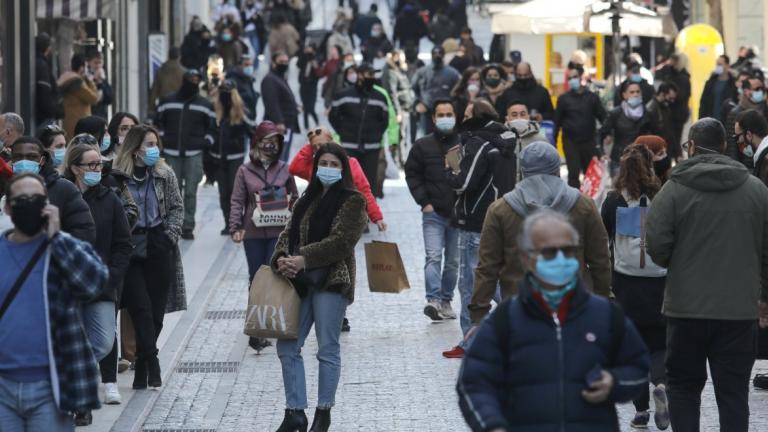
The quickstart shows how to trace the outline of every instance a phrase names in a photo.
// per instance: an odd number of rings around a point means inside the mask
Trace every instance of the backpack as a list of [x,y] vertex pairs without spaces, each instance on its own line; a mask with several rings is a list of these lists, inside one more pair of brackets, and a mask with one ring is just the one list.
[[662,277],[666,275],[667,271],[653,262],[647,252],[646,233],[645,225],[650,202],[651,201],[646,195],[642,195],[639,200],[630,200],[622,191],[622,196],[628,207],[617,207],[616,212],[615,235],[613,243],[614,261],[614,270],[625,275],[640,277]]
[[[613,301],[609,300],[610,310],[610,328],[609,332],[610,336],[609,352],[607,353],[608,363],[603,366],[612,367],[616,365],[619,352],[623,341],[625,330],[625,314],[621,307]],[[509,358],[509,338],[506,336],[509,330],[509,317],[510,311],[509,303],[517,300],[513,297],[502,302],[497,308],[492,317],[492,324],[496,333],[498,343],[504,358]]]

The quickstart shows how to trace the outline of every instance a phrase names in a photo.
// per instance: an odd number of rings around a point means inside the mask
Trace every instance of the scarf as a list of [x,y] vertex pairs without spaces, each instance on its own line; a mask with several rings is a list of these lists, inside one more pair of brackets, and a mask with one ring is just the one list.
[[626,101],[621,102],[621,106],[625,116],[632,120],[638,120],[643,116],[644,112],[644,106],[641,104],[634,108],[630,107]]
[[294,255],[302,245],[300,243],[301,223],[313,202],[319,200],[318,204],[310,216],[309,223],[308,237],[305,244],[315,243],[324,239],[330,234],[332,224],[338,212],[348,197],[352,195],[352,191],[345,189],[341,181],[335,184],[323,195],[320,193],[305,193],[298,201],[295,206],[291,220],[291,224],[289,236],[289,254]]

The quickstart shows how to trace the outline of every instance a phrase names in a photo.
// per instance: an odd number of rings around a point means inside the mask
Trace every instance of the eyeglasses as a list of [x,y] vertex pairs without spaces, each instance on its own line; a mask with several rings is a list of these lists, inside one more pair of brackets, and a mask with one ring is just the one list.
[[100,160],[99,162],[84,163],[80,163],[76,164],[76,166],[81,167],[86,167],[90,170],[94,171],[98,170],[102,170],[103,164]]
[[558,252],[562,252],[565,257],[571,258],[575,257],[578,250],[578,246],[570,245],[569,246],[553,247],[544,248],[537,250],[533,249],[528,251],[542,256],[546,259],[549,260],[553,259],[557,256]]
[[313,130],[312,130],[307,133],[307,137],[310,139],[315,136],[318,136],[322,134],[323,133],[323,129],[322,128],[318,128]]
[[690,140],[686,140],[688,141],[683,142],[681,146],[683,150],[687,152],[688,151],[690,146],[693,141],[689,139]]

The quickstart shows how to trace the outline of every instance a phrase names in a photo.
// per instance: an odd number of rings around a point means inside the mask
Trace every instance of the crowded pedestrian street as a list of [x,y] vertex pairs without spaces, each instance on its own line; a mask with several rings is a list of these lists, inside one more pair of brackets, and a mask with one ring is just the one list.
[[768,3],[727,0],[161,0],[0,0],[0,432],[424,432],[615,432],[619,431],[768,432],[768,60]]

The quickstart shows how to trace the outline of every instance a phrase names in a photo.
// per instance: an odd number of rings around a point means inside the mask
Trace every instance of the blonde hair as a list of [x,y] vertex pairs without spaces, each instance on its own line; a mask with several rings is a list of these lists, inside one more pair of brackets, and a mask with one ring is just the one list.
[[335,141],[333,135],[330,130],[324,127],[318,127],[311,130],[320,130],[321,132],[317,134],[315,134],[310,138],[309,139],[309,143],[312,144],[312,141],[320,137],[325,137],[329,139],[325,141],[322,142],[324,143],[331,142]]
[[[113,163],[113,169],[129,176],[133,176],[135,165],[135,158],[136,152],[140,149],[147,134],[151,133],[155,135],[158,141],[158,146],[162,151],[162,144],[159,133],[154,127],[144,124],[132,127],[124,139],[123,144],[119,147],[117,155]],[[152,168],[153,172],[158,172],[166,167],[163,159],[160,159]]]
[[76,175],[72,169],[72,167],[76,165],[82,161],[84,154],[90,151],[94,151],[98,155],[100,155],[99,148],[86,144],[75,144],[70,146],[66,151],[64,160],[61,169],[61,175],[74,183],[76,179]]
[[[232,88],[230,92],[231,96],[231,106],[229,112],[230,125],[238,125],[242,123],[245,117],[245,110],[243,101],[236,88]],[[220,97],[215,97],[213,101],[214,107],[216,113],[217,121],[221,123],[224,113],[224,107],[220,100]],[[218,95],[220,95],[222,90],[218,90]]]

